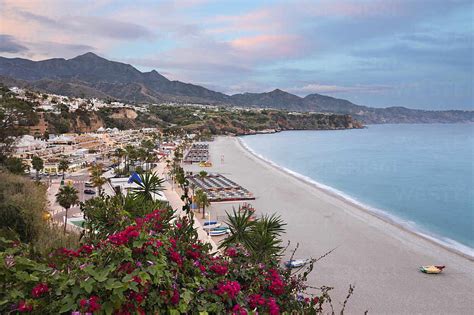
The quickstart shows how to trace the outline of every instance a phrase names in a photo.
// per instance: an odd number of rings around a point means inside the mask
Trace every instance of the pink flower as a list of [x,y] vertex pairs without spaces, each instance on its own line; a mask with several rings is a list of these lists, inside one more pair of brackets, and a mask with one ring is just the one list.
[[268,287],[271,292],[276,295],[280,295],[284,293],[284,288],[285,286],[278,272],[274,269],[270,269],[268,272],[267,279],[271,281],[269,287]]
[[226,282],[218,284],[217,289],[215,293],[223,298],[227,298],[234,299],[236,296],[240,291],[240,284],[236,281],[226,281]]
[[232,314],[235,315],[246,315],[248,314],[247,311],[238,304],[236,304],[232,309]]
[[232,247],[228,248],[225,252],[226,255],[230,257],[235,257],[237,256],[237,252],[236,248]]
[[269,312],[270,315],[278,315],[280,314],[280,310],[279,307],[274,298],[269,298],[267,304]]
[[99,303],[99,297],[95,296],[92,296],[88,299],[81,299],[80,301],[80,305],[82,309],[86,312],[92,313],[99,310],[101,307],[101,305]]
[[249,306],[253,309],[257,308],[259,306],[265,305],[266,300],[259,294],[253,294],[249,296]]
[[78,253],[84,253],[88,254],[92,253],[93,249],[93,246],[89,245],[85,244],[87,245],[80,246],[82,247],[78,250]]
[[172,238],[169,238],[169,242],[170,242],[173,248],[176,248],[176,239]]
[[122,231],[114,234],[108,237],[109,242],[115,245],[123,245],[127,243],[132,239],[137,238],[140,234],[138,230],[137,232],[138,226],[134,225],[131,225]]
[[18,302],[18,312],[29,312],[33,310],[33,309],[32,305],[29,305],[26,301],[22,300]]
[[33,288],[31,294],[34,298],[38,298],[42,296],[44,294],[48,292],[49,292],[49,288],[47,284],[45,283],[39,283]]
[[222,265],[214,264],[215,265],[211,265],[209,269],[219,275],[224,275],[228,272],[228,268],[227,267]]
[[133,276],[132,281],[138,283],[136,284],[141,284],[142,280],[139,276]]
[[195,260],[199,258],[200,257],[200,253],[199,252],[191,251],[193,250],[188,250],[186,253],[188,257],[193,259]]
[[174,305],[178,304],[180,299],[180,295],[178,290],[176,289],[174,289],[173,294],[171,298],[171,303]]
[[183,264],[183,260],[179,253],[175,251],[172,249],[169,250],[170,259],[176,263],[181,267]]
[[139,304],[141,304],[144,300],[144,296],[140,293],[136,293],[138,292],[131,291],[129,295],[129,299],[134,300]]

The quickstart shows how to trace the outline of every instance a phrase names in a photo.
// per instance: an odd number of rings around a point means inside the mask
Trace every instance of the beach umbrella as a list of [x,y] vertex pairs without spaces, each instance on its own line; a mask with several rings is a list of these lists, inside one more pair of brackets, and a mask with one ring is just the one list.
[[128,181],[129,185],[130,184],[135,182],[142,183],[142,181],[138,173],[137,172],[133,172]]

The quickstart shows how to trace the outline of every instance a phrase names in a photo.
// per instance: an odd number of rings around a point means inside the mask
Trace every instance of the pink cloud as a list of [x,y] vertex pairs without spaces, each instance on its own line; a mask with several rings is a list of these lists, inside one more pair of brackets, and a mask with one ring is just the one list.
[[243,37],[235,39],[230,42],[231,46],[236,49],[246,53],[259,54],[264,54],[260,57],[270,56],[275,57],[288,57],[297,54],[301,47],[300,46],[301,39],[297,36],[289,35],[255,35],[257,36]]

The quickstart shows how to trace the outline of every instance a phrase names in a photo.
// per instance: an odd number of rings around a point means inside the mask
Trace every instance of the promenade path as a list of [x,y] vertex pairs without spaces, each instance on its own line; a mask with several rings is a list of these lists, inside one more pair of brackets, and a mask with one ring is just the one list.
[[[172,208],[176,210],[177,215],[182,216],[186,215],[182,208],[184,204],[180,197],[182,193],[180,188],[176,187],[172,185],[169,180],[165,180],[164,184],[164,193]],[[195,217],[193,226],[196,230],[198,234],[198,238],[202,241],[208,243],[212,246],[212,252],[217,252],[218,250],[217,245],[214,241],[206,232],[203,228],[202,224]],[[167,175],[165,169],[165,163],[158,163],[154,170],[159,176],[166,179]]]

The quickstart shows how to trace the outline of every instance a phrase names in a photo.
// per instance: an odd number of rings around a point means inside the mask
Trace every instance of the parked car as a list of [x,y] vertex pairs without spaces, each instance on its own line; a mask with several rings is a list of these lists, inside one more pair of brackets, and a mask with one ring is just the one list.
[[88,182],[86,182],[85,185],[85,187],[92,188],[94,187],[92,183]]
[[96,193],[94,190],[90,189],[85,189],[84,192],[85,194],[90,195],[95,195]]

